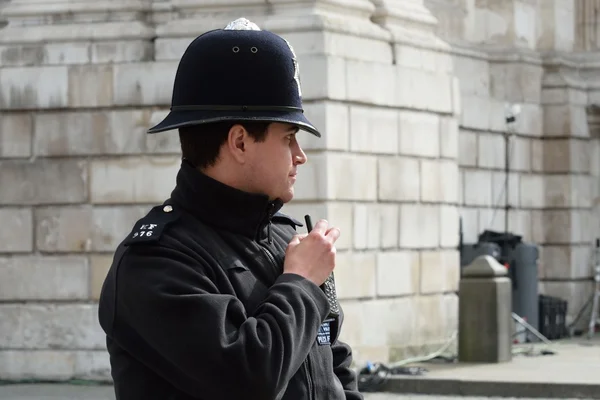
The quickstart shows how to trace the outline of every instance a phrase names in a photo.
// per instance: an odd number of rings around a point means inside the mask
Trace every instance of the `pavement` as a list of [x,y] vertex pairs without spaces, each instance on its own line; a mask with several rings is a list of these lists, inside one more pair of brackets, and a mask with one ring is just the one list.
[[[544,344],[526,345],[520,350],[531,350],[529,354],[515,354],[510,362],[495,364],[434,363],[411,364],[428,369],[425,374],[417,376],[393,376],[377,389],[388,392],[436,395],[455,395],[479,397],[483,396],[500,397],[562,399],[569,398],[600,398],[600,337],[590,340],[583,338],[557,341],[548,346]],[[543,355],[542,350],[551,350],[553,355]]]
[[[415,376],[401,375],[390,377],[376,388],[377,393],[365,393],[365,400],[441,400],[464,399],[478,400],[487,399],[584,399],[600,399],[600,338],[591,339],[574,339],[555,342],[549,347],[545,345],[527,346],[531,353],[515,355],[510,362],[498,364],[476,364],[432,362],[412,365],[427,369],[424,374]],[[76,384],[0,384],[0,400],[115,400],[113,389],[110,385]],[[550,350],[555,354],[549,355],[542,355],[541,350]]]
[[[0,400],[116,400],[111,386],[90,386],[59,384],[28,384],[26,385],[10,385],[0,386]],[[449,396],[427,395],[420,395],[385,393],[365,393],[365,400],[454,400],[458,399],[473,400],[482,400],[486,399],[503,400],[510,400],[510,398],[490,397],[463,397]]]

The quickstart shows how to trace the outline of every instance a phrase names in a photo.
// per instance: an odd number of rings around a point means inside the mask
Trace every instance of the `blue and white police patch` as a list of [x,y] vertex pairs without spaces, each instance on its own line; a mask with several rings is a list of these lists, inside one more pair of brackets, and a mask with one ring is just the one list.
[[328,319],[323,322],[319,328],[317,336],[317,343],[320,345],[331,345],[331,322],[335,321],[333,320],[335,319]]

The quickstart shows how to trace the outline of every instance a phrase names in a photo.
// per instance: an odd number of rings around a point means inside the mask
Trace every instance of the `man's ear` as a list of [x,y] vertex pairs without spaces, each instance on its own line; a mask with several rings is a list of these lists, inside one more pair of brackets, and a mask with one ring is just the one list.
[[235,160],[242,164],[246,162],[247,150],[248,141],[250,138],[249,134],[243,126],[239,124],[234,124],[230,129],[228,135],[227,144],[227,148],[230,153]]

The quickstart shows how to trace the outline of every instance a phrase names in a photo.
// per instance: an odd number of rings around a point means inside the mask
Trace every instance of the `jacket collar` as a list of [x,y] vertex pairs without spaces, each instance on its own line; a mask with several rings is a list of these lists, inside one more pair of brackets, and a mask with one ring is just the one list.
[[248,193],[224,184],[200,172],[184,159],[176,178],[176,186],[171,195],[171,202],[179,206],[200,220],[215,227],[238,233],[253,239],[259,240],[264,238],[265,227],[270,223],[272,216],[282,208],[283,202],[279,200],[270,201],[267,195]]

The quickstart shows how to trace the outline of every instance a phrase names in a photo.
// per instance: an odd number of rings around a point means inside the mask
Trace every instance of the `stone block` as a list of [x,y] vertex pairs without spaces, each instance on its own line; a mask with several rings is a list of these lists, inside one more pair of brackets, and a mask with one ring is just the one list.
[[478,158],[478,135],[476,132],[465,130],[460,130],[458,138],[459,146],[458,157],[459,165],[462,167],[473,167],[477,166]]
[[61,252],[75,253],[90,251],[92,246],[92,208],[88,206],[80,206],[76,207],[52,207],[38,208],[35,212],[36,234],[36,248],[41,251],[54,253]]
[[532,172],[540,173],[544,171],[544,140],[538,139],[531,139],[531,168]]
[[116,206],[101,207],[94,207],[91,211],[91,225],[93,230],[91,232],[91,250],[97,252],[113,252],[119,244],[133,228],[135,222],[147,214],[150,210],[150,206]]
[[403,249],[414,249],[437,248],[440,243],[440,206],[436,205],[414,204],[400,204],[400,211],[399,247]]
[[469,95],[461,95],[462,112],[460,115],[460,126],[464,129],[483,130],[485,131],[490,130],[490,118],[492,105],[490,99],[485,97],[467,94]]
[[299,143],[306,150],[348,150],[350,147],[350,114],[349,107],[342,103],[323,101],[304,103],[304,114],[317,128],[321,130],[322,135],[321,139],[309,134],[298,136]]
[[529,238],[532,242],[540,244],[544,242],[545,238],[545,224],[544,211],[540,210],[531,210],[530,214],[531,224],[531,237]]
[[375,296],[376,292],[376,253],[338,253],[336,257],[336,267],[334,271],[336,286],[336,291],[339,299],[352,299],[371,298]]
[[[395,78],[379,85],[395,89],[394,104],[400,107],[415,109],[439,113],[452,114],[454,110],[453,95],[454,77],[448,74],[442,73],[432,73],[417,69],[397,67]],[[379,92],[377,87],[370,88],[371,93],[371,97],[378,97]],[[370,73],[377,73],[383,79],[389,79],[386,74],[379,71],[373,71]],[[378,101],[376,104],[383,104],[387,99]],[[430,94],[435,92],[435,97]]]
[[482,168],[503,169],[505,164],[505,141],[503,136],[499,134],[494,134],[480,133],[478,139],[478,166]]
[[461,181],[460,176],[459,167],[456,160],[439,160],[440,174],[440,202],[447,203],[456,204],[460,202]]
[[151,115],[150,110],[122,110],[118,111],[95,111],[38,113],[35,118],[35,134],[34,151],[35,155],[50,156],[81,155],[132,154],[137,154],[143,152],[147,149],[147,138],[145,133],[149,126]]
[[104,41],[91,44],[91,59],[92,63],[97,64],[129,63],[153,61],[154,49],[153,41],[147,40],[119,40],[117,41]]
[[457,251],[453,250],[448,250],[444,251],[425,251],[420,253],[421,267],[420,294],[433,294],[454,291],[458,291],[458,284],[460,277],[460,258]]
[[[0,301],[81,300],[87,299],[89,295],[89,287],[88,282],[89,276],[87,259],[83,257],[69,256],[60,257],[48,255],[44,256],[21,256],[0,258]],[[15,332],[9,330],[5,332]]]
[[421,272],[419,253],[407,251],[395,252],[379,252],[377,255],[377,296],[404,296],[418,293],[419,289],[420,272]]
[[75,349],[98,350],[105,349],[105,336],[98,324],[98,309],[96,305],[86,304],[1,304],[0,309],[0,332],[12,332],[8,335],[4,334],[0,335],[0,348],[37,349],[43,350],[48,349]]
[[[330,224],[339,228],[341,233],[340,237],[336,243],[336,250],[346,250],[352,247],[354,235],[353,214],[353,204],[344,202],[321,202],[317,203],[309,202],[301,202],[295,199],[285,205],[281,211],[303,222],[306,214],[312,215],[313,223],[322,218],[327,220]],[[303,228],[299,228],[301,232],[305,232]]]
[[33,249],[33,221],[32,210],[29,208],[0,208],[0,221],[2,221],[2,225],[0,225],[0,253],[16,253],[31,252]]
[[544,193],[545,191],[545,203],[548,208],[587,208],[592,207],[592,179],[598,179],[585,175],[547,175],[545,178]]
[[378,176],[379,180],[378,191],[379,200],[390,201],[417,201],[420,197],[422,180],[420,178],[420,172],[419,160],[413,158],[403,157],[382,157],[378,159]]
[[90,170],[90,197],[92,202],[98,204],[137,203],[158,203],[164,201],[170,194],[175,184],[175,178],[181,162],[178,157],[158,156],[134,157],[107,159],[99,159],[91,161]]
[[459,214],[457,206],[442,205],[440,208],[440,246],[443,248],[456,248],[459,243]]
[[463,170],[464,203],[465,205],[478,206],[484,206],[488,207],[493,204],[492,191],[492,171],[478,170]]
[[392,64],[393,59],[392,48],[388,41],[374,39],[369,37],[364,37],[335,32],[314,31],[310,32],[305,31],[303,32],[286,32],[282,36],[292,44],[295,52],[299,56],[307,54],[314,55],[320,55],[324,54],[328,56],[338,57],[350,60],[354,60],[387,64]]
[[570,210],[543,210],[544,226],[544,241],[545,245],[566,245],[572,243],[577,243],[580,229],[581,229],[581,219],[578,211]]
[[454,55],[452,59],[454,66],[454,72],[457,76],[460,82],[461,93],[464,95],[475,95],[485,97],[490,95],[490,67],[489,62],[480,59],[459,55]]
[[48,65],[58,65],[85,64],[90,62],[89,51],[89,44],[84,42],[72,42],[68,43],[55,43],[9,44],[0,46],[0,64],[4,67],[26,67]]
[[521,112],[516,121],[513,128],[516,133],[530,137],[542,137],[544,130],[543,113],[543,107],[537,104],[520,104]]
[[365,104],[371,104],[381,106],[396,106],[396,90],[406,90],[406,88],[396,86],[398,78],[400,78],[401,72],[397,71],[394,65],[386,63],[369,62],[354,60],[346,60],[346,76],[347,100]]
[[478,210],[475,208],[464,208],[464,207],[459,210],[460,217],[462,221],[463,237],[463,243],[477,243],[478,235],[481,233],[479,227]]
[[31,114],[25,113],[4,113],[0,119],[0,158],[26,158],[31,156],[33,123]]
[[[511,171],[522,171],[526,172],[531,171],[531,156],[532,152],[531,145],[531,139],[528,138],[516,137],[513,136],[510,140],[509,147],[509,166]],[[503,164],[504,167],[504,161]]]
[[444,158],[453,159],[457,159],[459,155],[459,131],[457,119],[445,117],[440,119],[440,156]]
[[0,161],[0,202],[5,205],[60,204],[80,203],[87,200],[87,162],[74,159],[37,159],[33,161]]
[[589,131],[586,111],[584,106],[564,105],[548,105],[544,107],[543,122],[545,136],[560,136],[589,137]]
[[396,110],[365,106],[357,106],[350,106],[350,150],[354,152],[361,152],[387,154],[396,154],[399,146],[399,127],[398,114]]
[[355,204],[353,207],[353,247],[356,249],[371,249],[396,247],[398,239],[398,207],[394,204]]
[[179,61],[187,48],[191,42],[190,38],[162,37],[159,35],[154,42],[154,58],[158,61]]
[[463,105],[460,90],[460,83],[458,77],[453,77],[451,81],[452,85],[452,116],[457,117],[462,114]]
[[531,240],[533,234],[532,219],[532,211],[528,210],[510,210],[508,220],[509,225],[508,227],[509,231],[515,233],[513,234],[521,235],[527,240]]
[[68,70],[66,66],[46,66],[44,67],[18,67],[4,68],[0,69],[0,109],[38,110],[48,108],[67,108],[69,98],[68,93],[69,85]]
[[524,63],[503,63],[491,63],[489,68],[490,74],[490,93],[492,97],[509,102],[524,103],[539,103],[541,98],[542,79],[543,71],[541,66]]
[[451,55],[442,51],[438,51],[422,48],[420,48],[405,44],[395,44],[395,60],[396,64],[402,67],[417,69],[435,73],[438,72],[449,73],[453,73],[455,65]]
[[401,155],[428,157],[438,158],[440,154],[440,118],[436,114],[407,111],[400,111],[399,116],[399,146],[398,150]]
[[505,133],[509,129],[506,120],[506,103],[503,101],[497,100],[493,98],[490,98],[489,119],[489,130],[494,132]]
[[[342,200],[377,200],[377,159],[373,156],[332,153],[328,155],[328,171],[332,171],[328,174],[328,190],[329,194],[328,198]],[[343,177],[350,177],[350,182],[343,178]]]
[[540,258],[540,278],[552,280],[572,280],[589,278],[593,276],[593,262],[591,247],[587,245],[574,245],[552,246],[543,246],[543,251]]
[[163,62],[129,63],[117,64],[113,66],[114,74],[113,81],[114,105],[125,106],[137,106],[141,105],[158,106],[165,106],[170,105],[173,86],[178,63],[177,62]]
[[561,172],[566,173],[574,172],[589,173],[591,168],[591,149],[589,140],[565,139],[546,139],[543,143],[543,161],[544,171],[555,173]]
[[[349,68],[346,67],[347,61],[341,57],[337,57],[321,55],[299,55],[298,60],[302,90],[303,101],[320,100],[324,99],[337,100],[345,100],[350,90],[348,86],[349,82],[356,77],[352,75],[347,75]],[[359,90],[361,83],[360,79],[355,85],[353,90]],[[369,70],[368,76],[372,76]],[[362,63],[356,60],[356,63]]]
[[508,192],[509,204],[512,208],[520,206],[520,175],[517,173],[509,173],[508,180],[505,173],[506,172],[492,172],[492,193],[493,205],[496,207],[504,207],[506,204],[507,191]]
[[544,175],[524,174],[520,175],[520,206],[524,208],[545,208],[545,194]]
[[354,224],[353,235],[353,247],[356,249],[375,249],[380,246],[381,238],[381,218],[378,205],[376,204],[355,204],[353,207],[353,220]]
[[113,260],[113,256],[97,255],[90,255],[90,299],[95,301],[99,300],[103,284],[106,277],[111,266]]
[[94,380],[106,382],[111,380],[111,371],[109,355],[106,350],[87,351],[77,350],[72,351],[58,350],[0,350],[0,380],[17,381],[27,380],[40,381],[69,381],[75,379]]
[[431,203],[441,202],[442,198],[441,187],[442,183],[441,176],[441,163],[437,160],[426,160],[424,159],[420,161],[421,180],[420,185],[421,192],[420,201]]
[[415,330],[418,334],[415,339],[414,345],[426,345],[432,343],[438,343],[447,340],[450,332],[446,332],[446,304],[442,295],[427,295],[415,298]]
[[[68,71],[69,81],[69,106],[73,108],[98,107],[108,107],[112,105],[113,101],[113,66],[109,64],[101,65],[88,65],[76,65],[70,66]],[[147,85],[151,82],[144,82]]]

